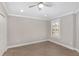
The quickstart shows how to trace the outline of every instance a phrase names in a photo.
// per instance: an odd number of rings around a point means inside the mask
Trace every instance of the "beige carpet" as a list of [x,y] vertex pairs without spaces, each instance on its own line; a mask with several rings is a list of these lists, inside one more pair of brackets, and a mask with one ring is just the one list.
[[70,50],[66,48],[61,46],[54,43],[49,42],[45,41],[47,42],[36,43],[38,44],[27,45],[25,46],[19,47],[8,49],[8,51],[4,53],[4,56],[79,56],[79,53],[75,52],[77,51]]

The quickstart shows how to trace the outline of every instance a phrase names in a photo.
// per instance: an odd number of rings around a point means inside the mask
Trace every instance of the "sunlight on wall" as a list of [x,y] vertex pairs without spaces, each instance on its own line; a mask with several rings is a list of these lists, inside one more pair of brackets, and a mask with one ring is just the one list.
[[51,36],[54,38],[60,38],[60,21],[58,20],[54,20],[56,21],[52,21],[51,24]]

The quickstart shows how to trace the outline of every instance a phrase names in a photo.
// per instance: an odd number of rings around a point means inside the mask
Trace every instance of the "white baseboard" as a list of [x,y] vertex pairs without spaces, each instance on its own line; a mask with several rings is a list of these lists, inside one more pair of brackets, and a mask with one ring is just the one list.
[[61,43],[54,41],[50,39],[51,40],[47,40],[49,41],[57,44],[67,48],[73,50],[74,50],[74,48],[67,45],[65,45]]
[[79,52],[79,49],[75,48],[74,50],[78,52]]
[[7,50],[7,48],[1,51],[0,52],[0,56],[4,56],[3,55]]
[[8,48],[20,47],[21,46],[33,44],[43,42],[48,40],[39,40],[41,41],[36,41],[24,43],[23,44],[19,44],[11,46],[8,46]]
[[9,47],[0,54],[0,55],[4,55],[2,54],[9,48],[20,47],[21,46],[33,44],[42,42],[49,41],[53,43],[55,43],[62,46],[72,50],[74,50],[78,52],[79,52],[79,49],[71,47],[67,45],[65,45],[61,43],[54,41],[50,39],[46,40],[43,40],[30,42],[21,44],[11,46],[7,46]]

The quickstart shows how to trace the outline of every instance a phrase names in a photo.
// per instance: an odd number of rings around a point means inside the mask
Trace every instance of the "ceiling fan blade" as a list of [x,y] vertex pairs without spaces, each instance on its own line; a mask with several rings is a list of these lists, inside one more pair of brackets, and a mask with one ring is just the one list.
[[43,3],[43,4],[48,7],[52,7],[52,4],[50,2],[47,2]]
[[38,5],[33,5],[28,7],[31,8],[35,6],[36,6]]
[[51,5],[43,4],[48,7],[52,7],[52,5]]
[[32,5],[28,7],[31,8],[39,5],[40,3],[35,4],[37,5]]

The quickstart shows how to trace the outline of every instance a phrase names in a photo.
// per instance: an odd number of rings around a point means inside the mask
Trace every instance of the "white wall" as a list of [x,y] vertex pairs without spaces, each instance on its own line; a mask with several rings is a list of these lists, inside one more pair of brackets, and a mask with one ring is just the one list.
[[76,14],[76,40],[75,45],[76,43],[76,48],[79,52],[79,12],[77,13]]
[[9,16],[8,19],[8,46],[14,46],[12,45],[22,44],[30,42],[35,41],[45,40],[49,38],[49,25],[50,23],[48,21],[38,20],[33,19],[29,18],[17,17],[13,16]]
[[53,20],[61,19],[60,20],[60,39],[52,38],[51,41],[52,41],[59,44],[68,48],[73,49],[74,43],[73,45],[74,39],[74,14],[71,14],[67,15],[60,17],[56,19]]
[[3,7],[1,3],[0,4],[0,55],[4,55],[3,54],[7,49],[7,19],[4,8]]
[[74,15],[73,14],[69,14],[71,15],[64,16],[59,19],[61,19],[60,22],[60,28],[61,38],[60,42],[65,45],[70,46],[68,47],[73,47],[73,41],[74,37],[73,39],[74,29]]
[[2,16],[0,14],[0,51],[1,55],[0,53],[1,56],[4,51],[5,49],[6,51],[7,45],[7,30],[6,23],[6,19]]

